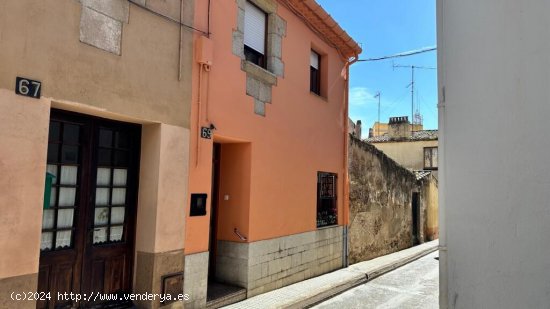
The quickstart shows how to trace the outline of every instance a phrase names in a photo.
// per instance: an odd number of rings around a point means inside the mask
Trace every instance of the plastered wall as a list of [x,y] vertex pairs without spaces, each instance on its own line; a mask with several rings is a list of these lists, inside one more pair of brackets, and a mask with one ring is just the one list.
[[36,273],[38,269],[38,258],[39,254],[46,162],[46,152],[49,122],[50,101],[46,99],[39,100],[13,95],[11,91],[0,89],[0,109],[4,111],[0,115],[0,150],[0,171],[2,175],[0,179],[0,247],[1,251],[0,266],[0,278],[4,278]]
[[445,215],[441,219],[446,231],[446,241],[439,244],[446,249],[447,259],[440,259],[442,292],[442,308],[546,308],[550,302],[550,247],[549,243],[550,227],[550,188],[550,140],[546,135],[550,103],[550,70],[550,38],[549,1],[488,0],[484,1],[465,0],[461,1],[437,0],[438,45],[439,121],[442,126],[443,147],[440,156],[440,207]]
[[[281,58],[284,65],[284,75],[277,74],[276,84],[272,88],[270,103],[266,103],[263,115],[255,113],[254,97],[247,94],[247,73],[241,69],[241,58],[233,54],[234,33],[238,22],[238,7],[236,1],[211,1],[210,27],[212,33],[210,37],[214,46],[213,65],[203,75],[200,109],[198,102],[199,64],[194,64],[194,74],[190,172],[190,193],[211,193],[212,142],[222,143],[222,162],[224,144],[239,143],[249,143],[250,176],[246,175],[222,173],[221,178],[233,182],[240,181],[241,177],[250,177],[250,192],[244,204],[220,200],[220,207],[242,213],[242,209],[247,209],[248,219],[244,226],[230,226],[228,222],[220,223],[225,227],[219,230],[218,238],[229,241],[240,241],[233,231],[235,227],[245,232],[249,242],[316,230],[317,171],[333,172],[338,174],[338,197],[343,196],[344,178],[345,134],[347,119],[344,115],[344,100],[345,82],[341,75],[344,64],[337,51],[316,35],[296,16],[281,4],[277,5],[277,15],[286,22],[286,36],[282,37],[281,48]],[[206,217],[188,217],[186,244],[186,253],[208,251],[208,237],[211,212],[208,207]],[[309,92],[309,70],[310,52],[313,48],[325,57],[324,67],[326,96],[319,96]],[[195,25],[201,29],[207,26],[207,2],[196,4]],[[199,128],[215,124],[213,140],[199,138]],[[339,223],[343,222],[343,199],[338,198]],[[235,196],[236,191],[220,191],[221,195]]]
[[[104,110],[133,117],[185,127],[189,127],[191,88],[192,32],[183,30],[184,49],[182,61],[182,80],[178,81],[180,30],[177,25],[134,5],[128,7],[128,22],[121,25],[120,55],[81,42],[81,23],[82,11],[91,11],[78,1],[72,0],[8,0],[0,2],[0,88],[13,90],[16,75],[42,81],[42,96],[68,101],[83,103]],[[188,4],[187,22],[192,22],[193,6]],[[100,14],[92,10],[92,14]]]
[[438,140],[430,140],[428,141],[416,141],[398,142],[394,142],[372,143],[376,148],[380,150],[403,166],[410,169],[417,170],[424,170],[424,147],[438,147]]

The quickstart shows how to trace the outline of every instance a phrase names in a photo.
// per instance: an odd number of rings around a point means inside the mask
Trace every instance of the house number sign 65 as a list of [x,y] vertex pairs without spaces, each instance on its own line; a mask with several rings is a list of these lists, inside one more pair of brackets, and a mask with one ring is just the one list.
[[34,98],[40,98],[41,88],[41,82],[20,77],[16,77],[16,86],[15,90],[16,94],[17,94]]

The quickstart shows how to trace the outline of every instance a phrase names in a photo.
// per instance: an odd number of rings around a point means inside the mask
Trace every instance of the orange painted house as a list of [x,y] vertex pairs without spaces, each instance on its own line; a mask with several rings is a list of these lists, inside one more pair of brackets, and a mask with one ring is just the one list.
[[204,307],[213,281],[244,288],[241,297],[249,297],[340,268],[346,264],[346,226],[348,222],[347,185],[347,103],[349,66],[362,50],[314,0],[237,0],[233,1],[196,1],[194,27],[208,30],[209,36],[195,33],[189,160],[189,201],[186,215],[184,291],[191,296],[185,307]]

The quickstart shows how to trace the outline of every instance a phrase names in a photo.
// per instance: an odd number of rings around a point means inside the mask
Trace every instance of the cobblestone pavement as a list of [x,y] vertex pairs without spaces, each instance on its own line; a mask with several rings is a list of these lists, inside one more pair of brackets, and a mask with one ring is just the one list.
[[343,308],[369,308],[384,309],[397,308],[401,309],[418,308],[427,309],[439,307],[438,299],[439,291],[439,273],[438,252],[434,252],[422,258],[366,283],[345,292],[318,305],[312,308],[320,309]]

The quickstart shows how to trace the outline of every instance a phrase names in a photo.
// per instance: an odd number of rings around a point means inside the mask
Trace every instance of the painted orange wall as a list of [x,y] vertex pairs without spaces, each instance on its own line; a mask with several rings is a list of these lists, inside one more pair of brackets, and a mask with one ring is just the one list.
[[[222,147],[222,165],[220,195],[230,194],[230,201],[220,200],[220,209],[218,239],[239,241],[232,229],[237,228],[253,241],[316,230],[317,171],[333,172],[338,174],[338,191],[339,223],[343,222],[344,153],[345,149],[345,82],[341,75],[344,64],[337,51],[316,35],[296,16],[279,3],[277,14],[287,22],[287,34],[282,43],[282,56],[285,67],[284,76],[278,78],[277,85],[272,88],[272,104],[266,104],[265,118],[255,114],[253,98],[246,95],[246,73],[241,70],[241,59],[232,53],[232,32],[237,26],[237,6],[235,1],[211,1],[211,37],[214,49],[213,64],[209,73],[203,73],[200,121],[198,115],[199,64],[195,62],[193,76],[193,103],[191,117],[190,176],[189,186],[190,193],[208,193],[210,203],[212,151],[212,140],[199,139],[198,127],[213,123],[216,127],[214,140],[225,143]],[[188,217],[186,233],[186,253],[208,251],[209,213],[205,217]],[[310,51],[312,47],[329,61],[323,61],[326,77],[324,84],[326,97],[320,97],[309,92],[309,71]],[[242,160],[250,157],[250,180],[236,172],[228,172],[231,158]],[[198,1],[196,5],[195,28],[207,29],[207,1]],[[249,150],[237,150],[228,142],[233,139],[249,143]],[[242,190],[241,186],[223,186],[224,182],[232,183],[249,181],[250,190]],[[233,219],[231,215],[247,214],[248,218]]]
[[[222,175],[220,180],[220,192],[218,212],[218,235],[225,235],[224,239],[239,241],[234,235],[234,229],[237,228],[239,232],[245,235],[250,235],[250,209],[246,205],[250,205],[251,181],[251,143],[226,143],[222,145],[221,154],[220,175]],[[223,175],[232,175],[232,177],[224,177]],[[228,199],[224,200],[224,195],[227,195]],[[226,238],[228,234],[231,238]]]

